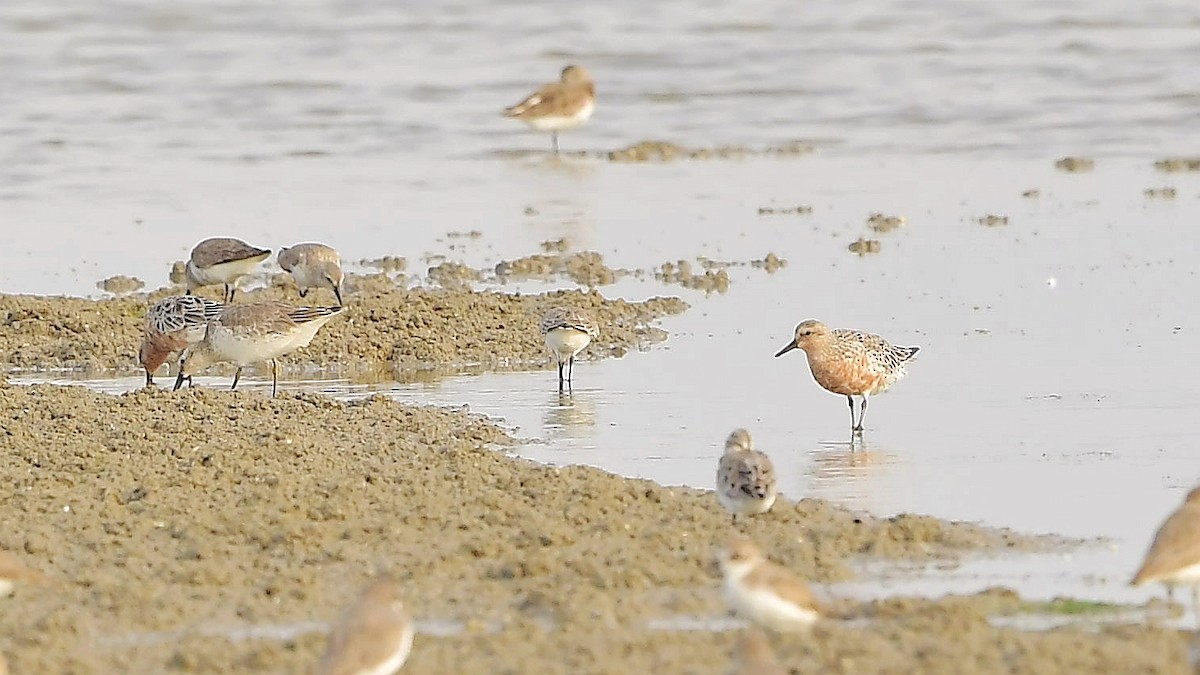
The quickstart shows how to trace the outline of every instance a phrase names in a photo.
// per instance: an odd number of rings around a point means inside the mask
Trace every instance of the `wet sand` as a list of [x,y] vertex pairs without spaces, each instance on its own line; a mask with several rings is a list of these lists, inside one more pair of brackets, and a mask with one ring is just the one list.
[[[458,411],[408,407],[380,397],[348,404],[313,395],[147,390],[111,397],[76,387],[0,385],[0,410],[6,447],[0,478],[12,490],[0,532],[0,545],[59,581],[54,587],[21,587],[0,616],[0,641],[16,672],[193,672],[198,673],[307,672],[322,650],[325,625],[373,573],[389,572],[404,581],[410,606],[421,621],[461,628],[446,636],[419,635],[406,673],[713,672],[723,670],[735,633],[647,629],[653,620],[724,616],[712,555],[734,530],[708,491],[660,486],[583,467],[556,469],[511,458],[503,450],[514,441],[490,423]],[[1186,645],[1175,630],[1134,625],[1037,631],[994,628],[988,616],[1022,611],[1015,592],[995,592],[973,597],[834,603],[844,620],[829,621],[811,635],[772,639],[792,672],[1186,672]],[[850,578],[859,562],[886,560],[950,563],[962,556],[1060,548],[1063,541],[910,515],[881,520],[808,498],[797,503],[782,500],[771,513],[741,526],[778,561],[820,583]]]

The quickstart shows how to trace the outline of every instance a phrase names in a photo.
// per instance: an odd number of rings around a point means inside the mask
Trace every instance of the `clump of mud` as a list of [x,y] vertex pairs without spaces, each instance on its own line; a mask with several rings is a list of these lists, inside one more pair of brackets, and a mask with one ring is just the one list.
[[988,214],[976,219],[976,222],[987,227],[1000,227],[1008,225],[1009,221],[1008,216],[992,214]]
[[590,250],[569,255],[555,254],[537,254],[498,263],[493,269],[496,279],[501,283],[531,279],[550,280],[557,277],[565,277],[582,286],[595,287],[615,283],[617,279],[630,275],[631,271],[611,268],[606,265],[601,254]]
[[881,241],[874,239],[868,239],[861,237],[855,241],[850,243],[847,248],[851,252],[861,256],[878,253],[881,251]]
[[565,253],[569,248],[569,244],[566,238],[561,238],[553,240],[549,240],[541,242],[540,246],[543,251],[549,253]]
[[810,153],[813,149],[811,145],[799,141],[780,146],[761,148],[756,149],[743,146],[721,146],[710,148],[690,148],[667,141],[645,140],[628,147],[601,154],[603,157],[614,162],[660,162],[680,160],[741,159],[752,156],[796,156]]
[[1148,188],[1144,190],[1144,196],[1149,199],[1174,200],[1177,196],[1177,189],[1173,187],[1167,186],[1168,187],[1152,188]]
[[98,288],[107,292],[115,294],[125,294],[137,292],[145,286],[145,283],[139,278],[122,275],[115,275],[96,283]]
[[170,283],[176,286],[180,286],[186,284],[186,263],[183,261],[176,261],[172,263],[171,268],[168,274],[168,278]]
[[1060,159],[1055,162],[1055,167],[1060,170],[1067,172],[1089,172],[1093,170],[1096,164],[1093,159],[1082,157],[1069,156]]
[[867,224],[869,228],[878,233],[886,233],[902,227],[907,223],[906,217],[902,216],[888,215],[876,212],[871,214],[867,219]]
[[1171,173],[1189,171],[1200,171],[1200,157],[1170,157],[1154,161],[1154,167],[1159,171]]
[[1034,199],[1041,197],[1041,191],[1038,189],[1030,189],[1022,192],[1021,196],[1025,198]]
[[466,265],[455,262],[444,262],[428,268],[427,277],[431,283],[444,289],[467,290],[483,278],[480,272]]
[[[726,611],[711,561],[735,530],[710,491],[665,487],[584,467],[553,468],[515,459],[493,449],[513,443],[498,427],[461,411],[411,407],[380,397],[346,403],[306,394],[147,389],[120,396],[101,395],[78,387],[0,385],[0,410],[9,461],[0,462],[0,481],[11,489],[0,516],[0,547],[18,552],[22,562],[61,581],[55,587],[21,587],[0,616],[0,646],[17,672],[98,674],[122,672],[309,673],[325,643],[322,629],[373,575],[388,573],[404,583],[406,603],[419,620],[463,627],[449,635],[418,635],[407,671],[475,673],[591,673],[602,654],[606,672],[652,672],[669,662],[673,672],[709,672],[724,661],[735,634],[646,629],[651,622],[680,616],[717,617]],[[802,672],[890,672],[901,666],[915,672],[1182,672],[1187,646],[1174,630],[1136,626],[1030,632],[992,627],[988,616],[1019,604],[1013,593],[836,603],[840,613],[858,622],[822,621],[816,639],[774,640],[784,662]],[[819,584],[853,577],[859,564],[890,560],[945,563],[990,552],[1056,550],[1071,543],[909,514],[879,519],[817,499],[779,500],[771,512],[738,525],[774,560]]]
[[686,288],[712,293],[724,294],[729,289],[729,276],[727,270],[723,267],[716,267],[697,273],[689,261],[683,259],[673,262],[664,262],[655,272],[655,278],[665,283],[676,284]]
[[750,266],[765,270],[768,274],[772,274],[787,265],[787,260],[779,258],[772,252],[766,255],[763,259],[750,261]]
[[405,272],[407,268],[407,261],[405,257],[389,256],[384,256],[378,258],[358,260],[360,266],[379,270],[385,273]]

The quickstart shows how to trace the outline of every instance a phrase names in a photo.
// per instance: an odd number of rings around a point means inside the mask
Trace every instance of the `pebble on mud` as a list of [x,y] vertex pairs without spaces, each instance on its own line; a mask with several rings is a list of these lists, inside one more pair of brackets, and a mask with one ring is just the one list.
[[139,278],[122,275],[116,275],[97,282],[98,288],[107,292],[120,295],[137,292],[145,286],[144,282]]
[[1035,199],[1041,197],[1041,191],[1038,189],[1030,189],[1022,192],[1021,196],[1025,198]]
[[1177,189],[1173,187],[1167,186],[1166,187],[1154,188],[1148,188],[1144,190],[1144,197],[1151,199],[1158,199],[1169,200],[1177,198]]
[[979,224],[989,227],[999,227],[1008,225],[1009,221],[1008,216],[988,214],[976,219]]

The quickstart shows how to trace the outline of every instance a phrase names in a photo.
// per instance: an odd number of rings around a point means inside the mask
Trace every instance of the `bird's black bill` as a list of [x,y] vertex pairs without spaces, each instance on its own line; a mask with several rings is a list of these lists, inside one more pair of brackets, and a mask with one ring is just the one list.
[[185,377],[181,371],[177,376],[173,391],[179,390],[182,386],[186,378],[190,386],[191,376]]
[[775,357],[779,357],[783,355],[796,348],[796,344],[793,342],[790,343],[775,354]]
[[333,288],[339,307],[343,306],[343,302],[341,289],[338,285]]

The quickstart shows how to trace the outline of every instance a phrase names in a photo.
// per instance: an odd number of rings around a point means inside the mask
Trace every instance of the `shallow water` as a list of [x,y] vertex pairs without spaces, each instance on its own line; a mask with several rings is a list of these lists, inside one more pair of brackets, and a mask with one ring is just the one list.
[[[775,250],[789,263],[773,275],[752,268],[733,268],[730,292],[711,296],[646,281],[626,280],[603,292],[632,297],[678,292],[694,304],[691,311],[663,323],[672,335],[665,345],[620,360],[578,364],[573,395],[559,396],[552,371],[462,375],[420,384],[355,386],[333,380],[301,385],[349,398],[378,390],[412,403],[460,406],[497,418],[520,436],[544,441],[521,447],[520,454],[552,464],[585,463],[666,483],[709,487],[723,438],[736,425],[751,428],[760,447],[772,454],[789,497],[817,496],[879,514],[915,512],[1040,532],[1109,539],[1067,554],[970,561],[955,570],[893,570],[884,578],[845,585],[851,594],[964,591],[1009,584],[1030,597],[1070,596],[1135,603],[1161,591],[1126,587],[1154,530],[1200,473],[1199,432],[1188,412],[1200,404],[1200,362],[1193,358],[1197,290],[1193,252],[1200,251],[1200,233],[1185,224],[1200,216],[1200,175],[1171,176],[1181,195],[1171,202],[1147,199],[1141,188],[1163,178],[1142,163],[1110,161],[1089,174],[1065,175],[1044,164],[1018,162],[976,163],[987,182],[954,188],[921,178],[951,174],[957,158],[925,158],[906,162],[907,175],[891,164],[858,173],[859,189],[834,197],[849,160],[813,160],[824,172],[800,163],[757,162],[651,167],[667,192],[719,175],[748,188],[732,198],[691,201],[714,224],[701,244],[653,231],[649,223],[670,221],[670,199],[645,199],[623,225],[643,235],[622,246],[606,227],[596,235],[614,243],[613,262],[633,266],[656,258],[655,249],[738,260]],[[809,317],[879,331],[897,343],[923,346],[907,377],[887,395],[873,399],[862,444],[850,445],[846,403],[815,386],[800,352],[773,359],[798,320]],[[785,193],[777,168],[805,169],[814,215],[759,217],[756,206]],[[876,209],[910,216],[905,228],[882,235],[883,252],[860,258],[845,250],[847,241],[865,232],[865,213]],[[984,212],[1009,215],[1009,225],[989,229],[971,220]],[[136,377],[108,383],[115,389],[140,386]],[[1041,187],[1039,199],[1022,198],[1020,188]],[[228,378],[199,378],[202,385],[227,386]],[[597,175],[626,169],[599,166]]]
[[[955,570],[920,571],[844,587],[847,593],[962,590],[1005,584],[1036,598],[1061,594],[1134,603],[1160,591],[1124,587],[1154,530],[1200,474],[1200,430],[1191,417],[1200,402],[1200,360],[1194,358],[1200,174],[1163,174],[1150,167],[1160,156],[1195,152],[1200,7],[1161,0],[1129,13],[1126,3],[945,3],[898,0],[854,11],[839,3],[665,4],[632,12],[620,2],[561,10],[547,3],[462,3],[412,8],[377,2],[225,3],[9,2],[0,7],[0,63],[9,79],[0,92],[0,288],[6,292],[91,294],[102,277],[127,273],[161,286],[171,265],[201,237],[229,233],[272,248],[314,238],[335,244],[348,260],[404,254],[418,273],[429,251],[479,266],[530,253],[544,240],[566,236],[575,250],[598,250],[613,266],[646,268],[697,255],[743,261],[774,251],[790,263],[774,275],[736,267],[730,293],[715,298],[650,282],[626,281],[602,290],[609,295],[683,294],[695,307],[665,323],[672,338],[650,354],[579,366],[573,396],[559,398],[550,372],[489,374],[373,388],[413,402],[471,406],[538,440],[520,451],[541,462],[583,462],[672,484],[709,485],[723,436],[743,424],[774,457],[790,497],[817,496],[881,514],[907,511],[1112,541],[1067,555],[970,562]],[[816,141],[816,153],[795,158],[632,165],[540,155],[547,140],[495,114],[570,61],[586,63],[598,78],[601,102],[593,124],[562,139],[566,149],[609,150],[649,137],[705,146]],[[796,322],[810,316],[924,347],[907,380],[871,404],[864,447],[849,447],[845,404],[812,384],[801,354],[772,359]],[[846,251],[875,210],[909,217],[906,228],[881,236],[882,253],[860,258]],[[1096,171],[1067,175],[1052,166],[1065,153],[1098,158]],[[347,397],[369,390],[339,381],[305,384]],[[759,207],[813,206],[810,215],[758,215]],[[1008,226],[987,228],[974,220],[990,213],[1009,216]],[[1148,198],[1145,188],[1177,187],[1175,200]],[[114,390],[141,384],[132,378],[97,384]],[[469,229],[484,236],[450,241],[445,234]]]

